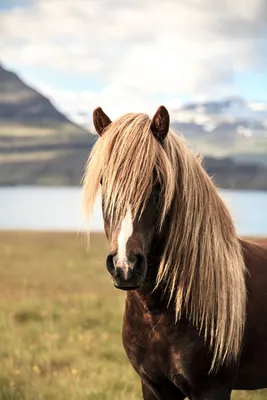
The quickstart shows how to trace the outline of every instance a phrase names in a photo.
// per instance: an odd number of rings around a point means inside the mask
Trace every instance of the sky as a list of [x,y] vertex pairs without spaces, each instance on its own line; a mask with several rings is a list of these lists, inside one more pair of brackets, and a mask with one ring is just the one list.
[[82,112],[91,115],[94,108],[100,105],[112,119],[126,112],[141,112],[152,113],[161,104],[174,108],[186,102],[219,99],[232,96],[239,96],[250,101],[267,102],[267,0],[261,0],[122,0],[0,0],[0,62],[7,68],[16,72],[29,84],[48,96],[60,110],[70,115]]

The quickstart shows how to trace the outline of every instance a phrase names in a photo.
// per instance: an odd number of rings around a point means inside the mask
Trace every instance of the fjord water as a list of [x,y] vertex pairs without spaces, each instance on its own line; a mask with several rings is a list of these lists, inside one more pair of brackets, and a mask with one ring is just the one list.
[[[82,212],[82,193],[81,188],[75,187],[2,187],[0,190],[0,229],[41,230],[55,230],[74,231],[78,232],[88,228],[88,224]],[[220,194],[225,201],[229,208],[236,225],[237,230],[240,235],[267,236],[267,192],[253,191],[220,190]],[[103,230],[103,224],[100,201],[99,199],[96,204],[92,220],[90,225],[92,231],[99,231]]]

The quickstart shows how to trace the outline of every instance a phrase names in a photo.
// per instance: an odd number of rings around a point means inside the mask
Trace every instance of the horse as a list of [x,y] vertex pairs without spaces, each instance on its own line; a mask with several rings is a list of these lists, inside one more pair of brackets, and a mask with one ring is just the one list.
[[107,256],[106,266],[115,288],[126,291],[125,311],[123,316],[122,341],[127,356],[140,378],[144,400],[181,400],[187,397],[191,400],[230,400],[232,390],[254,390],[267,387],[267,240],[244,240],[238,236],[228,209],[222,200],[213,181],[204,170],[200,156],[191,151],[184,138],[170,130],[170,116],[165,106],[160,106],[151,120],[148,115],[140,113],[128,113],[112,122],[100,107],[93,112],[93,122],[99,136],[89,156],[83,179],[83,200],[86,213],[91,214],[97,193],[101,191],[102,205],[105,233],[110,245],[110,252]]

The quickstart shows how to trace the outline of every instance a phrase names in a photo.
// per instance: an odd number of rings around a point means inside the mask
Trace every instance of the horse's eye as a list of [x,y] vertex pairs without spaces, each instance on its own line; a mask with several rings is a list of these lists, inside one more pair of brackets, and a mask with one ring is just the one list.
[[102,185],[102,176],[100,179],[100,185]]

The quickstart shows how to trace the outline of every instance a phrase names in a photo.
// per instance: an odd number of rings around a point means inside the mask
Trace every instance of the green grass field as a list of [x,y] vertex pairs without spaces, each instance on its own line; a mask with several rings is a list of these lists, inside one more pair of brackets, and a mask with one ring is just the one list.
[[[58,233],[0,232],[0,400],[134,400],[141,399],[139,380],[125,356],[121,341],[121,327],[125,294],[114,289],[105,268],[105,259],[107,251],[107,244],[102,234],[92,234],[90,251],[87,250],[85,239],[74,234]],[[231,396],[236,400],[259,400],[267,399],[267,392],[260,391],[252,393],[240,392]]]

